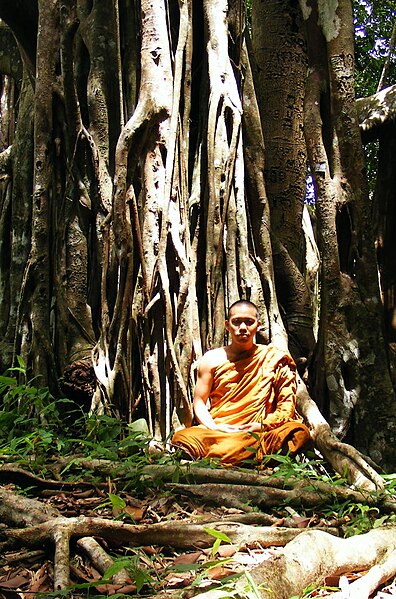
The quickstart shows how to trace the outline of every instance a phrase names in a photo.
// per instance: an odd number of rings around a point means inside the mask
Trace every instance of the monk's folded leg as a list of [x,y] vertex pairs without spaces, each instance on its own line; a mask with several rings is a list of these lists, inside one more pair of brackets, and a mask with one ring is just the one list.
[[253,435],[245,432],[227,433],[211,430],[201,426],[193,426],[176,432],[172,439],[172,445],[183,450],[194,459],[211,458],[216,458],[226,465],[234,465],[246,460],[254,459],[260,463],[266,455],[275,454],[282,450],[294,455],[310,438],[309,431],[303,423],[293,421],[289,422],[269,431]]
[[258,441],[254,439],[250,433],[239,432],[233,433],[226,433],[219,431],[210,430],[200,426],[193,426],[176,432],[172,439],[172,445],[185,451],[195,459],[210,458],[216,458],[226,465],[234,465],[248,458],[251,458],[253,454],[246,447],[258,446]]
[[283,424],[276,428],[260,434],[260,442],[257,454],[257,460],[260,461],[267,455],[275,454],[282,450],[286,451],[291,455],[295,455],[296,452],[309,442],[310,438],[309,430],[303,423],[292,421],[287,423]]
[[193,426],[188,428],[177,431],[173,436],[171,442],[172,446],[183,450],[194,459],[199,459],[205,456],[205,437],[203,434],[204,428],[197,426]]

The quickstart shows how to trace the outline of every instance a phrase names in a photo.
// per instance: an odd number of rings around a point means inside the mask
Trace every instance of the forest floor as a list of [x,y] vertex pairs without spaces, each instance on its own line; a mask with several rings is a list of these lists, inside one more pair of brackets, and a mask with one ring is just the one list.
[[[264,465],[253,460],[242,468],[223,468],[210,461],[183,463],[180,455],[163,451],[152,443],[144,419],[125,424],[110,415],[86,415],[77,404],[68,400],[55,400],[46,389],[36,388],[31,382],[19,383],[14,373],[26,375],[22,360],[19,366],[0,378],[0,599],[71,598],[139,597],[220,599],[228,596],[236,599],[332,597],[362,599],[358,586],[365,585],[365,598],[388,599],[396,594],[396,475],[378,475],[382,484],[374,491],[353,488],[316,453],[294,459],[279,455]],[[283,560],[286,585],[280,592],[267,591],[278,584],[277,566]],[[304,556],[300,564],[295,554]]]
[[[200,590],[213,586],[217,581],[244,573],[272,555],[276,549],[253,546],[240,549],[224,541],[214,552],[212,547],[187,551],[175,550],[170,547],[152,545],[138,548],[110,546],[108,542],[101,541],[108,552],[115,554],[124,563],[124,557],[131,562],[133,579],[126,585],[103,584],[99,582],[103,577],[87,559],[77,553],[71,560],[71,574],[72,584],[88,583],[90,587],[89,596],[93,597],[113,595],[117,593],[129,596],[138,594],[158,596],[158,592],[183,590],[182,597],[191,597]],[[102,489],[80,490],[68,492],[43,489],[39,495],[42,502],[59,510],[62,515],[71,518],[80,516],[111,519],[119,519],[132,524],[150,524],[173,521],[206,522],[210,529],[210,521],[219,521],[244,512],[233,508],[210,506],[176,496],[171,493],[152,492],[142,500],[122,492],[114,496],[114,489],[110,483],[107,491]],[[53,589],[53,550],[50,546],[42,549],[5,551],[0,560],[0,597],[7,599],[49,595]],[[9,485],[10,490],[15,490],[13,485]],[[122,507],[117,507],[116,503],[122,503]],[[73,593],[79,593],[77,587]]]
[[[4,492],[17,493],[33,497],[45,506],[56,509],[60,516],[70,519],[80,518],[101,519],[145,527],[160,523],[201,524],[209,535],[213,535],[212,542],[205,548],[194,546],[184,549],[157,543],[153,532],[152,544],[134,547],[108,538],[94,537],[111,558],[106,568],[101,569],[81,551],[75,542],[71,542],[70,569],[70,587],[54,593],[54,550],[51,542],[32,547],[4,542],[0,547],[0,597],[4,599],[46,597],[90,597],[98,599],[102,597],[179,597],[185,599],[196,596],[212,599],[219,597],[261,597],[260,592],[248,573],[281,551],[281,547],[263,545],[256,541],[239,544],[231,542],[227,535],[211,528],[211,522],[240,522],[269,525],[277,529],[285,526],[300,530],[312,528],[331,529],[335,526],[347,536],[374,526],[379,512],[356,503],[344,504],[340,514],[334,507],[306,510],[284,505],[263,512],[255,506],[247,504],[241,508],[223,505],[221,500],[214,502],[172,491],[172,485],[151,484],[135,492],[120,476],[116,479],[87,472],[72,482],[64,483],[60,480],[58,488],[52,478],[46,487],[45,480],[17,467],[4,464],[0,469],[0,480]],[[327,597],[341,589],[347,599],[347,586],[365,573],[352,571],[326,578],[321,585],[306,589],[303,597]],[[396,595],[396,580],[391,578],[369,597],[385,599]],[[234,582],[245,579],[246,595],[237,593]],[[182,525],[175,533],[175,546],[180,545],[176,538],[183,529]],[[265,475],[270,477],[274,473],[268,468]],[[17,479],[17,484],[6,480]]]

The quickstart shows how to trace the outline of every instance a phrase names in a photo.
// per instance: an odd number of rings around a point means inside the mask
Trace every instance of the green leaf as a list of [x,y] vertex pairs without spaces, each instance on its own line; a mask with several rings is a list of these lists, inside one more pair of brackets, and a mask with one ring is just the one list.
[[17,355],[17,360],[20,368],[24,370],[22,371],[26,371],[26,365],[23,359],[20,355]]
[[110,580],[123,569],[126,568],[131,565],[131,559],[119,559],[121,560],[117,560],[107,569],[102,578],[106,580]]
[[147,574],[143,571],[145,570],[137,569],[134,572],[134,581],[136,585],[136,589],[138,593],[140,592],[143,587],[147,582],[151,582],[151,578],[147,576]]
[[245,571],[245,576],[248,582],[250,590],[252,591],[254,597],[257,597],[255,598],[259,599],[261,598],[261,594],[256,584],[248,571]]
[[388,516],[386,515],[379,518],[377,518],[374,520],[373,527],[374,529],[382,526],[384,523],[388,518]]
[[203,565],[198,563],[192,563],[190,564],[176,564],[172,567],[172,571],[178,572],[182,573],[190,571],[194,571],[202,569]]
[[122,510],[126,507],[126,503],[123,499],[116,495],[109,493],[108,495],[113,509],[117,509]]
[[5,375],[0,375],[0,385],[4,385],[8,387],[15,387],[15,386],[17,383],[16,379],[11,377],[3,376]]
[[224,533],[215,529],[211,528],[204,528],[204,531],[208,534],[221,541],[232,544],[232,542],[230,538]]
[[128,428],[131,432],[136,433],[140,433],[149,436],[149,431],[146,419],[142,418],[140,418],[133,422],[129,424],[128,423]]
[[214,557],[216,555],[217,551],[220,546],[222,542],[222,540],[221,539],[217,538],[212,547],[212,557]]
[[8,372],[19,372],[25,374],[25,369],[15,366],[17,367],[12,367],[8,368]]

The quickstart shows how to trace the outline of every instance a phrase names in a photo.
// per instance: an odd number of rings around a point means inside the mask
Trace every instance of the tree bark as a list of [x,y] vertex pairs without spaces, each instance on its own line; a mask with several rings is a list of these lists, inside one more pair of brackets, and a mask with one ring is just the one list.
[[[1,215],[0,300],[1,366],[10,367],[17,353],[23,356],[30,374],[42,375],[42,383],[58,394],[59,377],[64,375],[64,387],[84,404],[91,399],[93,367],[97,381],[91,407],[113,413],[127,423],[144,415],[154,437],[166,439],[174,428],[192,420],[191,400],[197,360],[207,348],[227,342],[222,327],[228,304],[242,296],[258,303],[263,323],[260,339],[289,347],[304,370],[313,346],[311,294],[318,292],[313,284],[305,285],[303,232],[301,226],[306,150],[302,141],[301,105],[305,75],[305,40],[311,57],[306,99],[306,141],[318,196],[317,220],[322,258],[319,340],[315,352],[310,389],[338,435],[359,445],[359,449],[390,469],[393,462],[394,399],[382,332],[374,246],[370,231],[370,201],[366,187],[353,90],[352,20],[347,1],[323,12],[323,3],[300,3],[309,28],[303,41],[296,4],[287,0],[253,4],[253,49],[261,53],[261,14],[269,21],[264,53],[254,65],[246,29],[246,16],[239,1],[216,0],[150,3],[106,5],[98,0],[60,0],[47,3],[2,2],[0,11],[17,37],[25,72],[21,88],[14,82],[16,130],[12,148],[2,154]],[[1,59],[8,70],[14,47]],[[376,99],[390,104],[392,89]],[[389,320],[392,285],[390,281],[387,307]],[[280,71],[288,61],[290,78]],[[311,4],[318,14],[308,18]],[[37,28],[38,44],[31,44]],[[24,27],[28,15],[33,27]]]
[[26,322],[25,326],[31,329],[32,334],[31,349],[35,357],[33,373],[40,376],[42,386],[50,385],[56,392],[56,366],[53,353],[53,348],[47,324],[50,318],[51,302],[53,296],[48,265],[50,261],[49,228],[54,213],[56,197],[52,194],[51,183],[53,172],[53,163],[51,159],[54,141],[52,136],[53,126],[53,100],[55,75],[59,48],[57,4],[56,0],[38,2],[39,18],[37,44],[37,74],[35,86],[34,121],[34,169],[32,215],[32,241],[30,254],[27,266],[27,284],[30,289],[30,322]]
[[[372,591],[376,589],[381,582],[394,574],[395,532],[393,528],[371,530],[369,533],[346,539],[340,539],[319,531],[306,531],[296,539],[288,544],[281,554],[266,561],[263,565],[256,568],[251,573],[253,580],[264,590],[260,593],[263,599],[275,596],[281,599],[287,599],[294,595],[300,595],[307,586],[312,584],[323,585],[326,577],[332,575],[338,575],[352,571],[369,570],[368,574],[348,587],[349,595],[352,599],[358,599],[368,598]],[[379,568],[388,571],[384,576],[377,576]]]
[[[310,165],[316,186],[319,240],[322,262],[321,318],[316,356],[315,394],[337,435],[342,438],[348,433],[359,449],[389,470],[394,459],[392,442],[395,423],[395,402],[381,330],[381,321],[375,257],[367,186],[364,174],[364,160],[360,140],[353,87],[354,54],[351,33],[352,12],[348,2],[341,2],[334,11],[320,13],[321,5],[305,14],[308,31],[310,71],[307,82],[305,106],[305,129]],[[320,91],[331,88],[331,98]]]
[[256,87],[263,127],[264,142],[266,149],[266,162],[264,172],[267,192],[271,208],[271,223],[273,235],[283,244],[297,268],[303,269],[304,241],[302,235],[302,216],[305,193],[306,147],[302,128],[304,91],[304,81],[307,65],[306,50],[300,13],[297,4],[288,0],[271,0],[267,2],[252,1],[252,47],[255,63]]

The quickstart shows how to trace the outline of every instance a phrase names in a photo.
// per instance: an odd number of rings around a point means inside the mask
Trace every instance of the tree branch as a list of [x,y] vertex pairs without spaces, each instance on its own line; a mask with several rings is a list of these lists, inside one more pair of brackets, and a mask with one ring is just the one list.
[[3,0],[0,4],[0,18],[5,21],[12,31],[20,46],[22,57],[31,74],[35,76],[36,49],[37,45],[38,19],[38,4],[37,0]]
[[[260,596],[264,599],[287,599],[294,595],[300,595],[307,586],[313,584],[322,585],[327,576],[365,570],[378,563],[384,563],[385,555],[385,570],[391,572],[393,559],[392,554],[396,548],[396,530],[392,528],[377,528],[368,533],[345,539],[340,539],[320,531],[306,531],[287,545],[285,549],[250,572],[253,579],[263,590]],[[363,592],[364,583],[360,583],[359,590],[362,594],[352,592],[347,595],[352,599],[363,599],[369,596],[368,589]]]
[[394,122],[396,117],[396,84],[382,90],[374,95],[364,98],[359,98],[356,102],[358,117],[364,143],[371,141],[377,138],[382,127],[386,126],[389,122]]

